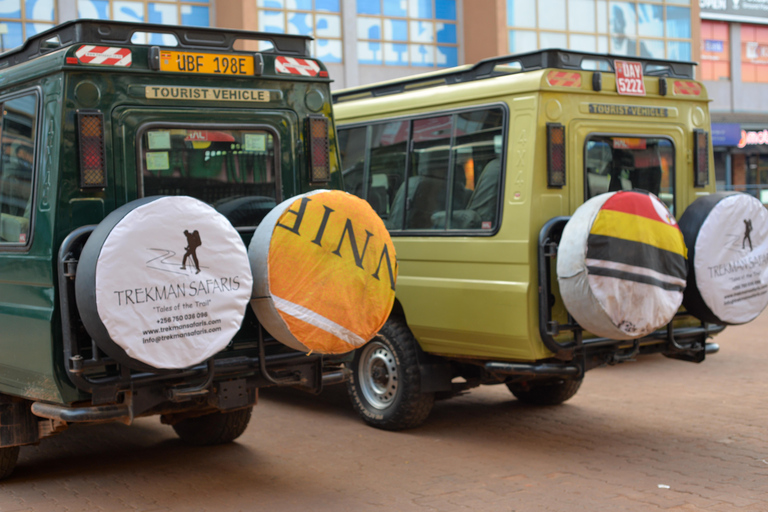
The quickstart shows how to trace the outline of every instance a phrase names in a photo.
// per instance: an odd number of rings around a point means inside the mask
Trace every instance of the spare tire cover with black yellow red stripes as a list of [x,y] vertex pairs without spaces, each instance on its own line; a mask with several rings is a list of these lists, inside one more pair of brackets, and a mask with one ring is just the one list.
[[616,339],[631,339],[644,336],[667,324],[680,307],[686,282],[686,249],[682,235],[673,216],[655,195],[633,191],[623,191],[596,196],[579,207],[565,227],[558,250],[557,267],[558,282],[565,307],[583,328],[596,335]]
[[688,312],[705,322],[721,324],[743,324],[756,318],[768,304],[768,212],[763,204],[753,196],[736,192],[719,192],[698,199],[687,208],[679,221],[689,253],[688,285],[685,292],[683,304]]
[[330,354],[348,352],[364,344],[371,339],[386,321],[394,303],[397,264],[394,246],[382,220],[366,201],[343,191],[318,190],[286,200],[274,208],[259,225],[249,247],[249,256],[254,276],[254,292],[251,304],[259,320],[271,335],[284,344],[297,350]]

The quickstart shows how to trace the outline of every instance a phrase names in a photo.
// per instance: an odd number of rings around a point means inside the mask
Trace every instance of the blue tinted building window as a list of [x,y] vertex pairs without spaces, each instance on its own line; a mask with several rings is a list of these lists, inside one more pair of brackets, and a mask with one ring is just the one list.
[[666,59],[678,59],[690,54],[692,42],[692,11],[690,6],[695,0],[506,0],[507,11],[508,47],[512,53],[516,53],[561,46],[575,50],[639,57]]
[[[192,26],[210,26],[210,9],[209,0],[168,0],[158,1],[136,0],[77,0],[78,18],[87,18],[122,21],[139,22]],[[139,37],[134,39],[134,43],[174,45],[176,40],[171,36],[162,36],[154,34],[151,40],[143,40]],[[48,0],[26,0],[27,4],[34,1],[40,2]]]
[[[338,63],[342,62],[342,30],[340,8],[340,0],[257,0],[257,30],[266,32],[281,33],[312,36],[316,39],[312,42],[312,54],[321,61]],[[358,4],[358,11],[362,10],[367,11],[371,9],[371,3],[362,1]]]
[[0,35],[0,51],[4,51],[21,45],[24,41],[23,26],[21,22],[11,22],[3,21],[2,24],[5,25],[5,33]]
[[55,21],[55,17],[54,0],[25,0],[24,5],[27,20],[51,21],[50,22]]
[[370,2],[364,1],[357,2],[357,14],[374,15],[381,15],[381,7],[380,3],[376,1]]
[[0,4],[0,52],[22,45],[25,39],[44,31],[52,27],[56,18],[55,7],[55,0],[2,0]]
[[181,8],[181,24],[185,26],[198,26],[205,27],[209,26],[210,15],[209,14],[209,7],[205,6],[199,6],[183,5]]
[[436,3],[436,11],[435,18],[439,19],[452,20],[457,20],[456,11],[456,5],[455,0],[444,0]]
[[691,38],[691,24],[690,20],[691,16],[690,9],[683,7],[667,7],[667,22],[666,26],[667,32],[667,37],[672,38]]
[[[399,0],[383,0],[383,15],[388,16],[407,17],[408,13],[405,7],[406,3]],[[377,2],[374,0],[371,4]]]
[[335,12],[340,12],[340,0],[316,0],[315,6],[316,10],[320,11]]
[[361,64],[381,64],[397,66],[441,67],[458,66],[457,8],[455,0],[357,0],[357,13],[358,59]]

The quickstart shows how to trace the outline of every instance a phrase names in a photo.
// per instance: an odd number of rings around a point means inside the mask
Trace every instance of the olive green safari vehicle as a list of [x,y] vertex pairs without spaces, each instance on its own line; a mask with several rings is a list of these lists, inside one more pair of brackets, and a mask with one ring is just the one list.
[[[250,307],[251,271],[240,266],[256,226],[281,200],[316,189],[341,188],[327,70],[308,55],[311,38],[227,30],[76,20],[34,36],[21,47],[0,55],[0,436],[0,478],[11,474],[21,446],[36,443],[73,423],[126,422],[145,415],[159,415],[191,444],[215,444],[234,440],[245,430],[260,386],[293,385],[316,390],[329,381],[343,377],[340,368],[323,370],[322,356],[292,351],[264,333]],[[197,340],[211,334],[216,350],[192,344],[183,354],[168,348],[177,339]],[[147,318],[133,317],[129,311],[146,305]],[[139,355],[148,349],[157,349],[157,362]],[[127,345],[120,346],[113,332],[127,332]],[[143,270],[134,274],[129,261],[137,262]],[[237,294],[237,308],[226,305]],[[161,277],[148,284],[152,271]],[[149,321],[137,334],[130,330]],[[106,295],[97,291],[114,285]]]
[[[639,354],[660,353],[675,359],[700,362],[718,347],[707,340],[734,320],[696,305],[697,286],[690,269],[700,219],[725,197],[714,192],[707,91],[694,77],[694,63],[581,53],[565,50],[544,50],[531,53],[493,58],[471,65],[334,92],[334,112],[346,190],[366,199],[386,223],[396,247],[399,267],[394,311],[377,337],[356,352],[348,388],[354,405],[365,421],[379,428],[400,429],[419,425],[427,418],[435,399],[446,398],[481,384],[505,384],[520,401],[542,405],[559,404],[575,395],[587,370],[632,359]],[[605,309],[620,308],[645,293],[659,293],[660,301],[633,321],[600,328]],[[742,217],[734,218],[733,258],[752,258],[758,251],[757,226],[747,247]],[[649,224],[669,235],[668,241],[642,245],[632,239],[635,228]],[[593,200],[605,202],[610,192],[615,199],[639,201],[634,223],[614,202],[590,211]],[[568,251],[583,265],[583,272],[567,273],[565,237],[571,229],[576,241],[590,241]],[[593,240],[608,240],[621,250],[593,256]],[[643,332],[633,329],[657,314],[662,302],[670,313]],[[623,223],[610,237],[598,230],[599,220],[619,219]],[[588,280],[597,291],[572,291],[571,279]],[[586,209],[594,225],[576,219],[577,211]],[[702,204],[702,211],[684,218],[692,204]],[[765,301],[764,285],[756,284],[758,300]],[[763,216],[759,203],[753,219]],[[564,293],[568,284],[572,306]],[[735,198],[752,205],[745,195]]]

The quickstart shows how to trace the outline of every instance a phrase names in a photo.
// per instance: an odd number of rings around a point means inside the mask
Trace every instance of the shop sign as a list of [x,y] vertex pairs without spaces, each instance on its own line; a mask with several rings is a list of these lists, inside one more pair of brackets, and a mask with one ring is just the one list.
[[737,146],[741,138],[741,129],[739,123],[712,123],[711,128],[712,146]]
[[721,20],[728,21],[747,22],[751,21],[759,23],[764,23],[768,22],[768,0],[699,0],[700,12],[701,19]]
[[768,145],[768,128],[760,131],[753,131],[741,130],[741,136],[740,140],[737,145],[740,148],[750,145]]
[[768,45],[755,42],[743,42],[743,58],[754,63],[761,63],[763,64],[768,63]]
[[723,52],[724,48],[724,41],[718,40],[710,40],[708,39],[704,41],[704,51],[706,52],[719,53]]

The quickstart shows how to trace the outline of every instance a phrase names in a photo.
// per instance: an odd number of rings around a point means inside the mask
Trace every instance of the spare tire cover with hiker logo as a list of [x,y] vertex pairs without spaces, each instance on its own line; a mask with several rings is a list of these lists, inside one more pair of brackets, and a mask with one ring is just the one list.
[[240,328],[252,289],[252,276],[245,246],[238,233],[227,219],[205,203],[190,197],[166,197],[156,196],[133,201],[112,212],[93,231],[82,251],[76,279],[76,300],[84,325],[102,350],[119,362],[138,369],[178,369],[201,363],[226,347]]
[[757,317],[768,304],[768,212],[765,207],[757,198],[743,193],[731,192],[720,192],[696,200],[686,210],[679,221],[689,252],[689,266],[688,283],[683,304],[687,310],[702,321],[721,324],[740,324],[748,322]]
[[558,248],[557,273],[561,296],[566,308],[582,327],[596,335],[618,340],[642,337],[667,324],[680,307],[686,282],[686,249],[682,234],[670,212],[655,195],[633,191],[600,194],[579,207],[566,225]]
[[249,246],[249,255],[254,276],[253,308],[259,320],[271,335],[289,347],[306,352],[344,353],[363,345],[373,337],[388,318],[394,302],[397,265],[394,246],[382,220],[366,201],[343,191],[318,190],[288,199],[273,209],[259,225]]

